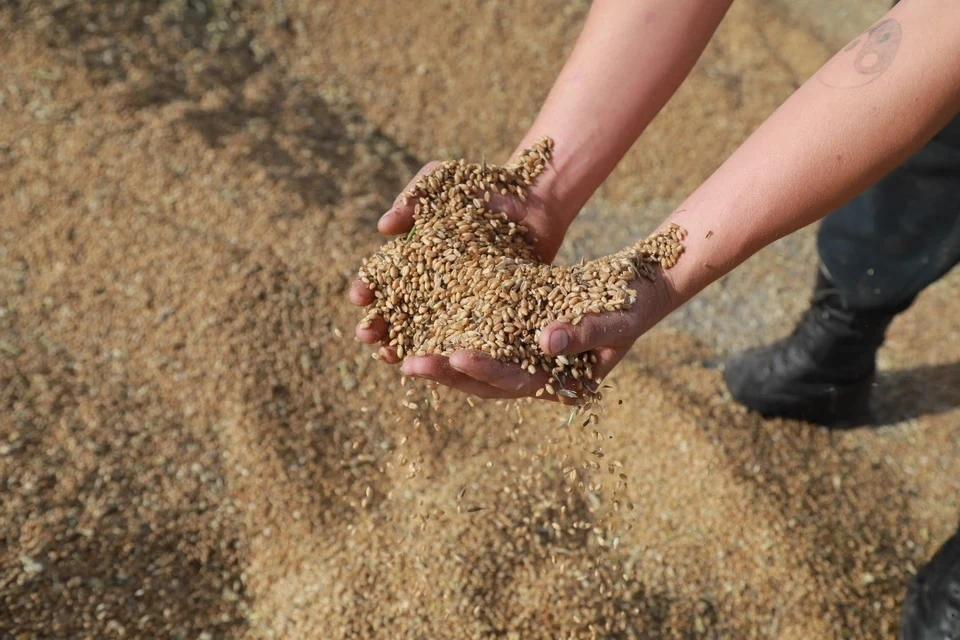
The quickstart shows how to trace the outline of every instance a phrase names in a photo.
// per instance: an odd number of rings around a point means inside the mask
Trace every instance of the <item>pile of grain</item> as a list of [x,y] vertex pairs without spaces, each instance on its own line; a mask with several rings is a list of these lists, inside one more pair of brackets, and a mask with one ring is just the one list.
[[683,251],[684,230],[674,225],[614,255],[572,266],[553,266],[542,263],[525,237],[527,229],[489,206],[491,193],[527,200],[527,191],[549,161],[553,148],[552,140],[545,137],[524,152],[516,165],[502,166],[449,161],[419,179],[407,196],[415,199],[415,225],[406,237],[394,239],[363,263],[359,276],[376,296],[362,324],[366,327],[379,315],[389,323],[388,345],[395,348],[398,356],[435,354],[448,355],[459,349],[475,349],[497,359],[518,364],[534,375],[540,368],[551,376],[541,392],[576,398],[594,394],[593,354],[551,357],[543,353],[538,343],[542,329],[555,320],[578,324],[585,315],[629,309],[636,300],[635,279],[654,280],[657,267],[672,268]]
[[[396,519],[387,526],[364,526],[364,535],[346,536],[337,543],[338,561],[330,581],[336,594],[325,604],[324,621],[334,635],[349,638],[401,637],[404,630],[415,628],[418,633],[407,637],[458,638],[624,638],[641,636],[644,629],[656,629],[658,600],[646,594],[636,561],[615,551],[620,537],[598,524],[587,494],[570,490],[558,469],[540,465],[539,469],[503,462],[500,469],[464,470],[456,477],[466,491],[464,504],[481,504],[459,514],[434,508],[425,528],[385,507]],[[437,490],[424,486],[420,495],[435,498]],[[504,484],[499,492],[486,490],[493,481]],[[395,543],[401,535],[408,539],[404,545]]]
[[[453,393],[437,405],[420,385],[407,397],[418,413],[397,406],[396,375],[347,337],[357,312],[342,300],[361,258],[379,247],[368,216],[387,202],[428,151],[458,142],[474,150],[478,140],[508,140],[522,115],[535,112],[581,27],[586,2],[451,3],[436,21],[437,3],[328,3],[183,0],[122,2],[20,0],[0,3],[3,75],[0,110],[0,638],[366,639],[431,638],[558,639],[607,639],[894,638],[905,582],[955,528],[960,477],[944,473],[960,460],[955,364],[958,278],[931,287],[892,331],[881,388],[883,409],[916,425],[837,434],[740,412],[720,390],[722,380],[699,363],[783,329],[774,290],[802,287],[806,273],[767,251],[638,345],[616,370],[622,404],[606,402],[604,458],[580,450],[584,432],[547,402],[475,406]],[[579,220],[573,241],[604,247],[603,230],[654,221],[712,170],[769,111],[770,96],[791,93],[796,69],[814,67],[828,51],[782,2],[735,5],[707,59],[743,83],[694,74],[645,136],[645,152],[627,157],[593,215]],[[757,16],[796,51],[787,70],[755,36]],[[594,499],[596,483],[610,499],[623,472],[621,522]],[[674,135],[692,122],[713,134],[709,143]],[[583,468],[587,457],[623,460],[622,470]],[[813,235],[783,247],[812,259]],[[850,12],[864,18],[877,7],[864,3]],[[456,65],[434,54],[457,50]],[[643,174],[653,192],[626,177]]]

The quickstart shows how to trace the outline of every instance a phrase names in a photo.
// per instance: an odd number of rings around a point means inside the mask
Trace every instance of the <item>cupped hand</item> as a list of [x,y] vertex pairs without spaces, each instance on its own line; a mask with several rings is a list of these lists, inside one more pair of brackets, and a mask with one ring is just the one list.
[[[638,338],[672,310],[673,302],[669,282],[663,276],[654,281],[640,280],[630,284],[639,296],[630,310],[587,315],[576,325],[554,321],[541,332],[540,347],[548,355],[573,355],[590,352],[597,358],[592,370],[594,380],[601,380],[617,365]],[[576,399],[550,394],[536,395],[550,380],[546,372],[529,373],[517,364],[499,361],[479,351],[461,350],[448,356],[432,355],[418,356],[408,355],[402,360],[401,370],[406,375],[432,381],[477,397],[511,399],[534,397],[566,403],[576,403]],[[549,190],[538,181],[528,189],[525,203],[514,197],[491,194],[489,208],[504,212],[512,220],[523,223],[528,229],[527,238],[546,262],[551,261],[557,253],[568,225],[568,217],[553,212]],[[378,223],[378,230],[386,236],[407,233],[414,223],[414,207],[406,195],[420,177],[434,169],[438,163],[433,161],[423,167]],[[357,325],[356,339],[367,344],[382,342],[389,332],[384,318],[377,317],[367,325]],[[350,287],[349,298],[356,306],[368,306],[375,297],[365,284],[358,280]],[[393,365],[401,361],[392,347],[380,345],[379,360]]]
[[[504,213],[514,222],[522,223],[528,230],[526,238],[536,249],[541,259],[546,263],[553,260],[562,242],[571,218],[560,211],[560,206],[552,196],[551,183],[553,169],[548,167],[527,190],[525,203],[511,195],[505,196],[491,192],[487,207]],[[427,164],[416,174],[390,208],[378,221],[378,231],[385,235],[394,236],[407,233],[414,224],[414,200],[409,194],[418,180],[435,169],[440,163],[436,161]],[[387,336],[388,328],[386,321],[378,316],[366,328],[358,324],[356,331],[356,338],[363,343],[374,344],[380,342]],[[373,303],[374,295],[363,282],[356,280],[349,289],[349,299],[355,305],[363,307]],[[386,346],[380,346],[379,356],[382,361],[393,364],[400,362],[394,349]]]
[[[587,315],[576,325],[559,322],[550,323],[541,333],[540,348],[548,355],[574,355],[589,352],[596,356],[593,372],[594,381],[601,380],[618,364],[637,339],[669,313],[674,306],[669,284],[663,277],[653,282],[638,281],[631,284],[639,296],[630,310]],[[534,397],[568,403],[576,402],[575,398],[547,394],[535,395],[550,381],[546,372],[540,371],[532,375],[518,365],[499,361],[477,351],[464,350],[455,352],[447,358],[439,356],[407,357],[401,367],[404,374],[432,381],[478,397],[511,399]]]

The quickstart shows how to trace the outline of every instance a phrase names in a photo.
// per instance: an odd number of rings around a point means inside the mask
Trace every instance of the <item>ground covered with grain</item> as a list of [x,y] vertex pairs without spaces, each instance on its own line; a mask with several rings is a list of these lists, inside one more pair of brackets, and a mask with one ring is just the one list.
[[[643,338],[613,376],[601,425],[584,429],[561,407],[538,404],[509,407],[408,386],[350,336],[360,315],[344,298],[362,258],[378,250],[375,221],[410,176],[430,158],[506,158],[530,121],[581,26],[587,2],[388,3],[225,0],[14,2],[0,3],[0,559],[0,637],[181,638],[890,638],[905,581],[956,526],[960,453],[959,282],[955,274],[930,289],[893,327],[880,359],[879,427],[834,434],[795,422],[760,420],[730,404],[713,363],[742,348],[785,333],[805,304],[815,258],[809,229],[768,249]],[[690,79],[580,216],[559,256],[567,264],[612,253],[652,230],[766,115],[836,49],[884,10],[885,2],[737,2]]]

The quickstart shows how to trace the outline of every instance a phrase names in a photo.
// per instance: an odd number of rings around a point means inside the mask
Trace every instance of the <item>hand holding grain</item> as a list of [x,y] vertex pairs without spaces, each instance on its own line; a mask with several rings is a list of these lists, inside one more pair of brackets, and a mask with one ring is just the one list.
[[[547,174],[553,170],[547,165],[538,180],[527,189],[523,201],[514,193],[509,192],[505,194],[489,191],[484,195],[488,209],[503,212],[511,221],[526,226],[525,240],[534,248],[541,261],[548,263],[554,259],[565,236],[569,223],[566,217],[554,214],[559,205],[553,201]],[[422,167],[406,186],[388,211],[379,219],[377,227],[379,232],[388,236],[396,236],[409,233],[414,224],[415,201],[410,195],[420,178],[433,172],[442,162],[432,161]],[[368,344],[375,344],[382,341],[388,332],[387,323],[381,318],[377,318],[367,327],[357,326],[356,335],[359,341]],[[365,307],[373,303],[375,294],[363,283],[356,279],[349,291],[349,299],[354,305]],[[379,351],[381,361],[392,364],[399,362],[395,349],[383,345]]]
[[[546,137],[521,155],[516,163],[503,167],[452,161],[426,167],[407,194],[414,201],[412,217],[404,211],[405,203],[388,214],[388,227],[400,231],[404,225],[395,218],[411,217],[415,224],[405,237],[393,240],[365,261],[351,296],[357,302],[370,301],[372,306],[358,328],[360,340],[385,342],[380,357],[392,362],[404,359],[404,374],[430,379],[481,397],[520,397],[532,395],[578,402],[596,397],[598,379],[619,360],[661,306],[648,293],[667,290],[649,287],[659,268],[670,268],[682,254],[684,231],[672,224],[638,244],[601,259],[568,267],[554,267],[542,262],[545,250],[529,241],[531,229],[491,205],[493,194],[528,203],[531,187],[548,164],[553,142]],[[641,284],[647,303],[632,312]]]

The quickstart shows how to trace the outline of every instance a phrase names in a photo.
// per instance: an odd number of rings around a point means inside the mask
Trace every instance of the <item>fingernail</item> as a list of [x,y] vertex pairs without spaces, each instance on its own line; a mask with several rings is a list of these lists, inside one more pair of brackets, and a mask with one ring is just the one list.
[[565,330],[556,330],[549,336],[549,345],[550,349],[553,354],[560,354],[566,349],[569,343],[569,336]]

